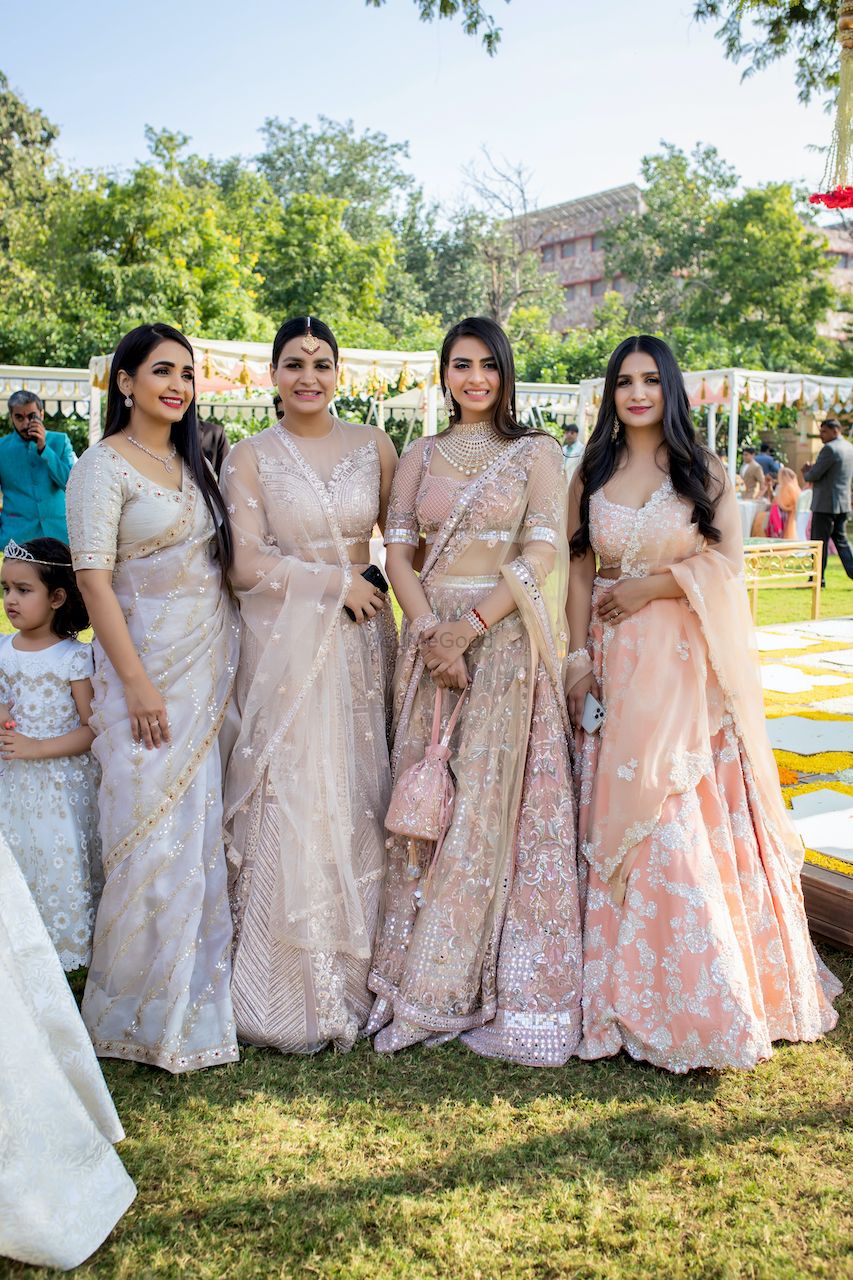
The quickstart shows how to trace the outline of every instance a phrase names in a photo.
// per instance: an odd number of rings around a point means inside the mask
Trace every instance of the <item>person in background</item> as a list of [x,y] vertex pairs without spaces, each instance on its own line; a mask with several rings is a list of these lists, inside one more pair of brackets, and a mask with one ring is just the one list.
[[823,542],[822,573],[822,586],[825,586],[825,574],[829,540],[833,541],[848,578],[853,579],[853,552],[847,539],[845,526],[851,510],[851,485],[853,481],[853,445],[843,437],[841,425],[836,419],[827,419],[820,425],[819,432],[823,446],[814,462],[802,468],[803,479],[812,485],[812,512],[811,539]]
[[743,461],[740,471],[740,475],[743,481],[743,495],[746,500],[755,501],[764,496],[766,485],[765,472],[761,465],[756,461],[756,451],[754,446],[744,446],[742,453]]
[[775,478],[778,474],[781,466],[780,462],[775,458],[773,447],[766,441],[762,441],[759,453],[755,456],[755,460],[762,469],[765,475],[769,475]]
[[69,438],[64,432],[47,431],[44,424],[44,403],[36,394],[27,390],[18,390],[11,395],[7,403],[14,431],[0,440],[0,488],[3,494],[3,507],[0,513],[0,546],[12,540],[22,544],[37,537],[52,537],[66,543],[68,538],[65,511],[65,488],[75,457]]
[[580,458],[583,453],[583,445],[579,439],[579,429],[577,424],[571,423],[566,426],[564,431],[562,447],[563,457],[567,460]]
[[200,420],[198,422],[200,446],[203,454],[219,478],[221,474],[222,465],[230,450],[230,445],[223,424],[214,420]]

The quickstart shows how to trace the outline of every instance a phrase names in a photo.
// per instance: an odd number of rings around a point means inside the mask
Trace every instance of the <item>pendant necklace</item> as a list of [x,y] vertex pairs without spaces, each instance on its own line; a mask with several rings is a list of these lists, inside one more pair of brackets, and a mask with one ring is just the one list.
[[168,473],[172,473],[174,460],[177,455],[177,451],[174,443],[170,443],[169,456],[164,458],[150,449],[132,436],[129,432],[125,431],[124,434],[126,439],[138,449],[161,464]]

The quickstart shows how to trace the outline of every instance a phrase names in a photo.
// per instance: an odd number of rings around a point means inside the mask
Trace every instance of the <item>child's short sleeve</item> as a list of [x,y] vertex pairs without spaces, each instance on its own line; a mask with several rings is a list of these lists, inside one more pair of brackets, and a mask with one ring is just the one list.
[[68,670],[68,679],[72,681],[90,679],[94,676],[94,658],[91,644],[80,642],[73,642],[73,648],[69,657]]

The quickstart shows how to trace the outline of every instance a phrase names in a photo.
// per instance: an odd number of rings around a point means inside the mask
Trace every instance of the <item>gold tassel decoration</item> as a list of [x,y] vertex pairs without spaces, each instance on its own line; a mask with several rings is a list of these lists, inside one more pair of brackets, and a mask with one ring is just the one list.
[[820,190],[809,197],[811,204],[822,204],[831,209],[853,208],[853,0],[840,0],[837,35],[841,47],[839,81],[835,125],[826,168]]

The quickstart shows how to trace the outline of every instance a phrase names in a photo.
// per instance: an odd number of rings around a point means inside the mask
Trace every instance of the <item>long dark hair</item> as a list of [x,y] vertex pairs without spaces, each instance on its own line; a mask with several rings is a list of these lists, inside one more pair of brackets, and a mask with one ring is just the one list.
[[[233,541],[229,516],[215,477],[205,460],[200,448],[196,401],[194,395],[182,419],[171,427],[171,441],[197,484],[214,523],[217,556],[224,581],[233,559]],[[131,411],[118,385],[118,374],[122,371],[132,377],[155,348],[166,341],[172,340],[183,346],[188,353],[190,363],[194,365],[194,354],[190,341],[179,331],[166,323],[143,324],[132,330],[121,339],[113,356],[109,378],[104,439],[117,433],[129,425]]]
[[675,492],[692,504],[692,519],[708,542],[720,542],[721,534],[714,524],[716,507],[725,487],[711,470],[709,454],[697,437],[690,413],[689,402],[681,370],[669,346],[659,338],[643,334],[626,338],[613,352],[608,363],[597,422],[586,446],[578,471],[581,486],[580,524],[570,543],[571,557],[580,557],[590,548],[589,525],[589,504],[592,494],[605,485],[616,470],[618,459],[625,446],[624,426],[620,426],[617,438],[613,439],[613,428],[616,418],[615,395],[617,381],[623,362],[628,355],[641,352],[653,357],[659,373],[664,403],[663,423],[664,443],[668,457],[668,472]]
[[87,610],[73,571],[71,553],[68,545],[57,539],[49,537],[40,537],[26,542],[20,547],[33,557],[33,561],[21,559],[21,563],[30,565],[50,594],[59,589],[65,590],[66,599],[54,613],[51,625],[52,632],[62,639],[76,637],[79,632],[87,629],[90,624]]
[[309,331],[309,320],[311,333],[316,339],[326,342],[331,347],[336,365],[338,361],[338,344],[330,328],[323,322],[312,316],[297,316],[289,319],[280,327],[274,339],[272,351],[272,365],[276,366],[285,345],[295,337],[305,337]]
[[[446,375],[453,347],[460,338],[471,337],[478,339],[486,345],[495,360],[500,378],[499,395],[493,419],[494,425],[502,435],[512,438],[534,433],[517,420],[515,385],[516,381],[514,359],[510,343],[503,329],[493,320],[487,317],[467,317],[452,327],[445,337],[440,354],[440,375],[442,392],[447,392]],[[450,418],[451,426],[460,421],[460,409],[454,399],[454,408]]]

